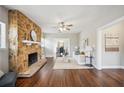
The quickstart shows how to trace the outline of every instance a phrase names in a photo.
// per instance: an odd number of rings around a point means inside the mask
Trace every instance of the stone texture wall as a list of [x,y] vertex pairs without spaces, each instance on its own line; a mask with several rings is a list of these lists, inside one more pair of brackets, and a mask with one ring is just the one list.
[[23,14],[17,10],[9,10],[9,55],[10,65],[10,69],[15,71],[18,72],[23,72],[27,71],[29,67],[28,66],[28,54],[36,52],[38,53],[38,61],[40,61],[42,55],[41,54],[41,46],[37,44],[28,45],[23,43],[22,41],[25,40],[31,40],[31,34],[30,34],[33,29],[36,33],[37,37],[37,42],[41,42],[41,34],[42,36],[41,28],[31,20]]

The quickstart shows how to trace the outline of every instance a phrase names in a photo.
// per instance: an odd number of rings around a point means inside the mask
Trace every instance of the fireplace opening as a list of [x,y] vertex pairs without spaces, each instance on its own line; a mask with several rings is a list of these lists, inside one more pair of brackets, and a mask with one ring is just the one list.
[[35,53],[29,54],[28,57],[28,66],[32,65],[33,64],[38,61],[38,53],[37,52]]

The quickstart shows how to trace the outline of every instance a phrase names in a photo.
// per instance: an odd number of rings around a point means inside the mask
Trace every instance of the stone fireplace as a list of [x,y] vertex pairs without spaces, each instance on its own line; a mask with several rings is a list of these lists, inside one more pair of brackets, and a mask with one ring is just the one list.
[[[24,73],[28,71],[28,73],[30,69],[31,71],[32,66],[39,63],[44,63],[42,60],[42,54],[41,45],[36,43],[34,43],[30,45],[22,42],[24,40],[32,41],[31,34],[32,29],[34,31],[35,31],[37,38],[36,42],[41,42],[42,35],[42,31],[40,27],[26,16],[24,14],[17,10],[9,10],[9,56],[10,70],[15,71],[18,73]],[[39,66],[44,65],[42,64]]]
[[34,53],[32,53],[28,55],[28,66],[30,66],[36,62],[38,61],[38,53],[36,52]]

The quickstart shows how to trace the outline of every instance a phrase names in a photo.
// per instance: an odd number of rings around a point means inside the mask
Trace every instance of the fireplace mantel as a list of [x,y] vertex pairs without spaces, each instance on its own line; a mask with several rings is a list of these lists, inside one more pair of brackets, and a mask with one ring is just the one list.
[[27,45],[29,45],[36,44],[41,45],[41,42],[31,41],[27,40],[23,40],[22,42]]

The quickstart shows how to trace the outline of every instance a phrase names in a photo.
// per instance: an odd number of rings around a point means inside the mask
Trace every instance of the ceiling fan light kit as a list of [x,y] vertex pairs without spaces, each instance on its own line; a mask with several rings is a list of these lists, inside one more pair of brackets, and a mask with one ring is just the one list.
[[74,26],[71,24],[66,24],[63,22],[59,22],[57,27],[60,32],[70,31],[72,29],[70,27]]

